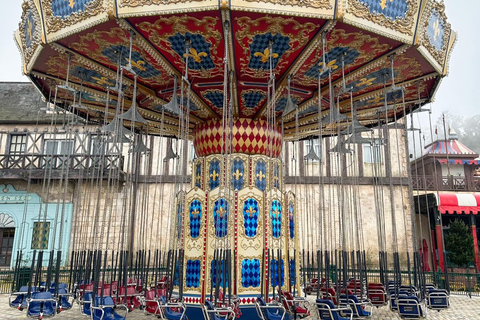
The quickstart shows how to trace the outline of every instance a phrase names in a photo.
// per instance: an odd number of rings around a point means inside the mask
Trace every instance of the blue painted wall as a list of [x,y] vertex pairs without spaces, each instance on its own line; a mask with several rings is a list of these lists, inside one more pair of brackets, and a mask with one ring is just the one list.
[[[48,265],[48,255],[50,250],[59,250],[61,242],[62,250],[62,266],[66,265],[68,261],[69,246],[72,221],[73,205],[71,202],[61,203],[44,203],[38,194],[24,191],[18,191],[11,185],[0,184],[0,212],[8,215],[12,217],[15,223],[15,233],[12,259],[10,267],[14,268],[18,250],[23,250],[22,266],[30,266],[33,254],[32,243],[34,222],[38,222],[40,217],[40,222],[44,222],[44,216],[46,211],[46,217],[45,221],[50,223],[48,247],[44,253],[44,266]],[[62,211],[64,212],[62,221]],[[60,234],[62,235],[60,240]]]

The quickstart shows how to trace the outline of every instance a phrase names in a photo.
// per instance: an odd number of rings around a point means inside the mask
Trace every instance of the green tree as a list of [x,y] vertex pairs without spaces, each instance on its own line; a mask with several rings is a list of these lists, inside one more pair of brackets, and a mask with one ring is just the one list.
[[460,267],[465,267],[474,260],[474,254],[473,237],[469,231],[468,227],[462,220],[458,220],[458,219],[450,224],[450,228],[448,233],[445,238],[445,247],[449,261],[455,264]]

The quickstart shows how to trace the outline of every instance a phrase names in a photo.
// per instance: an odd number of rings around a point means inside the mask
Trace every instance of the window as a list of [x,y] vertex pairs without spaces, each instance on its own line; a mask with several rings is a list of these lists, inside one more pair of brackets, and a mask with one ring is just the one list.
[[381,141],[380,139],[373,139],[372,144],[364,144],[363,147],[364,155],[363,153],[364,159],[364,163],[368,163],[371,164],[376,163],[380,163],[382,162]]
[[47,167],[53,166],[54,168],[58,168],[65,164],[64,162],[68,160],[67,156],[73,154],[74,146],[74,140],[45,140],[44,147],[45,158]]
[[31,249],[43,250],[47,250],[48,249],[48,245],[50,228],[50,222],[34,222]]
[[11,134],[10,137],[9,154],[24,154],[26,150],[26,144],[27,138],[25,134]]
[[321,144],[319,144],[319,140],[317,139],[314,139],[310,140],[306,140],[304,146],[305,147],[304,154],[309,157],[305,160],[312,161],[318,161],[320,160],[313,159],[312,156],[314,157],[313,155],[309,155],[309,154],[311,151],[312,146],[313,146],[313,150],[318,158],[321,159]]
[[0,228],[0,266],[10,266],[11,262],[13,247],[14,238],[15,232],[15,228]]

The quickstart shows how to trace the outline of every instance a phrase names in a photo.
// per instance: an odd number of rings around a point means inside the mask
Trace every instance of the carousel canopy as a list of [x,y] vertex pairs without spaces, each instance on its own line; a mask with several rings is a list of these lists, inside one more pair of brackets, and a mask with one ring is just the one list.
[[[456,38],[445,15],[443,2],[412,0],[233,0],[229,1],[137,0],[28,0],[23,3],[23,14],[15,38],[21,51],[24,72],[48,100],[82,104],[77,113],[92,120],[114,117],[119,97],[122,101],[121,107],[127,110],[134,100],[139,112],[148,122],[150,134],[177,135],[179,115],[174,108],[165,108],[163,133],[160,128],[162,106],[172,101],[182,110],[188,110],[188,121],[192,135],[196,126],[222,117],[227,105],[232,104],[234,118],[266,119],[269,109],[278,123],[283,123],[285,139],[302,138],[318,134],[320,124],[325,135],[334,133],[332,126],[318,120],[328,115],[330,107],[335,106],[348,118],[341,118],[345,127],[352,118],[352,108],[356,109],[358,119],[365,127],[391,121],[431,100],[441,80],[448,73],[448,59]],[[123,65],[124,69],[120,91],[118,71]],[[58,85],[66,87],[55,92]]]

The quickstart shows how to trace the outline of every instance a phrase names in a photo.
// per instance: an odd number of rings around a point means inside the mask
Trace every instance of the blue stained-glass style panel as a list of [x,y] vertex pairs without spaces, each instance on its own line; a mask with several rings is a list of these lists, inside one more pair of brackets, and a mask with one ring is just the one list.
[[295,263],[295,259],[290,259],[289,266],[289,276],[291,286],[296,284],[296,276]]
[[405,18],[408,7],[407,0],[362,0],[361,3],[365,5],[368,9],[370,13],[377,14],[382,14],[386,17],[393,21],[400,18]]
[[290,238],[293,239],[295,235],[295,231],[294,216],[294,208],[293,203],[289,203],[288,211],[289,217],[289,224]]
[[197,163],[196,165],[195,172],[195,187],[201,188],[202,172],[202,167],[201,163]]
[[183,205],[180,203],[178,203],[177,208],[177,238],[180,239],[182,234],[183,212]]
[[51,5],[52,12],[54,17],[60,17],[61,19],[65,19],[69,17],[73,13],[79,12],[83,12],[86,10],[86,6],[95,0],[68,0],[70,1],[62,0],[52,0]]
[[274,166],[273,184],[273,187],[279,189],[280,189],[280,170],[279,165],[277,162]]
[[281,203],[277,200],[273,200],[271,206],[271,210],[270,215],[272,223],[272,234],[274,238],[279,238],[281,235],[281,222],[282,208]]
[[214,216],[214,220],[215,236],[222,238],[226,236],[228,232],[228,223],[229,207],[228,203],[225,199],[221,198],[215,202],[213,212]]
[[[144,60],[143,56],[137,51],[132,51],[131,62],[132,67],[135,72],[142,78],[150,78],[155,77],[160,75],[160,72],[153,66]],[[129,61],[129,50],[126,46],[120,45],[113,45],[102,50],[102,54],[108,58],[112,63],[117,64],[118,62],[118,55],[121,54],[122,58],[121,62],[122,66],[126,66]]]
[[266,174],[266,162],[262,160],[260,160],[256,162],[255,175],[255,186],[262,191],[265,191],[267,185]]
[[209,185],[211,190],[212,190],[219,186],[220,182],[220,164],[219,160],[213,160],[210,162],[209,171]]
[[241,273],[242,279],[242,285],[244,288],[251,287],[259,287],[260,285],[260,275],[261,271],[260,262],[258,259],[253,259],[251,260],[247,259],[243,259],[242,264],[242,269]]
[[[223,273],[224,267],[224,260],[220,260],[218,261],[214,259],[214,260],[211,261],[211,266],[210,270],[211,270],[210,274],[214,287],[216,284],[217,279],[217,275],[219,276],[220,286],[222,289],[223,287],[223,281],[224,271]],[[228,271],[227,269],[225,273],[227,282],[225,285],[228,287]],[[217,270],[217,266],[218,268],[218,273]]]
[[36,32],[36,27],[34,17],[32,12],[30,11],[25,17],[25,27],[24,32],[26,47],[30,48],[34,40],[35,30]]
[[[270,274],[271,286],[277,286],[279,285],[278,280],[279,282],[278,264],[278,262],[276,259],[272,259],[270,262]],[[280,267],[281,271],[280,276],[281,286],[285,285],[284,284],[285,273],[284,268],[284,262],[282,258],[280,261]]]
[[433,10],[430,16],[427,28],[427,34],[430,41],[437,51],[441,51],[444,45],[444,40],[443,36],[445,31],[444,20],[440,15],[437,10]]
[[191,202],[189,213],[190,212],[189,216],[190,220],[190,230],[191,236],[192,238],[196,238],[199,236],[201,223],[202,210],[201,206],[201,202],[199,200],[195,200]]
[[239,190],[243,189],[244,185],[244,161],[240,159],[236,159],[233,161],[232,168],[232,185],[234,189],[235,190]]
[[[272,59],[273,68],[276,68],[277,65],[282,56],[290,47],[289,43],[290,39],[287,37],[279,33],[273,35],[269,32],[263,34],[258,34],[254,36],[252,42],[250,46],[250,57],[249,68],[257,70],[263,69],[264,70],[270,70],[270,55]],[[272,52],[269,52],[269,44],[271,40],[273,43],[272,48]]]
[[244,203],[243,213],[244,219],[245,235],[248,237],[255,237],[257,233],[258,223],[259,212],[258,203],[255,199],[249,197]]
[[200,260],[187,260],[186,269],[186,285],[187,287],[191,287],[198,288],[200,283],[200,275],[201,267]]
[[[214,68],[215,66],[210,54],[210,49],[211,45],[202,35],[198,34],[194,34],[187,32],[184,36],[179,33],[169,37],[168,41],[169,40],[171,44],[171,48],[180,56],[182,61],[184,61],[185,57],[188,56],[188,65],[189,69],[196,70],[203,70],[201,69],[209,70]],[[188,38],[191,42],[191,46],[188,53],[186,52],[185,41]]]

